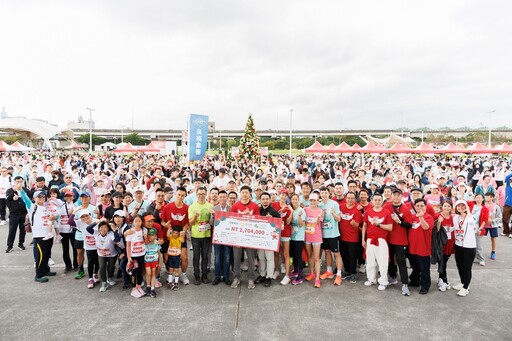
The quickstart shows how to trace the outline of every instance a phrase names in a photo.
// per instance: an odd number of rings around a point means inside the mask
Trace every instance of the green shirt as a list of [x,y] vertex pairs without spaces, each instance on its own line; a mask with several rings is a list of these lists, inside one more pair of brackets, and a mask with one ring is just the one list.
[[191,237],[196,238],[204,238],[211,237],[211,231],[210,218],[211,212],[213,205],[208,202],[201,204],[199,202],[195,202],[190,206],[188,211],[189,219],[190,220],[195,216],[196,212],[199,212],[199,216],[191,227]]

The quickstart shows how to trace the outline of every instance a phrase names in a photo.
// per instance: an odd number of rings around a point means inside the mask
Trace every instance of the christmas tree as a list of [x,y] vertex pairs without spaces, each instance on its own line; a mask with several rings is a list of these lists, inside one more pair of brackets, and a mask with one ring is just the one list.
[[244,134],[240,140],[238,160],[243,160],[255,162],[259,162],[260,160],[259,138],[256,133],[253,119],[252,114],[249,114],[248,117],[244,132]]

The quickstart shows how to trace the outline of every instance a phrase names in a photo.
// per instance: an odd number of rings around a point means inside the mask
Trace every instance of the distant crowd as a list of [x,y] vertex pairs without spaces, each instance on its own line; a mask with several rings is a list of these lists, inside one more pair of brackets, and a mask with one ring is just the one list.
[[[178,156],[144,155],[126,156],[107,153],[99,155],[76,154],[4,153],[0,156],[0,225],[8,224],[7,253],[12,253],[17,239],[17,248],[24,251],[26,234],[31,233],[36,282],[44,283],[57,273],[50,268],[55,264],[52,254],[53,244],[61,244],[63,254],[64,272],[79,280],[86,277],[89,290],[99,285],[99,291],[104,292],[119,282],[134,297],[155,296],[164,283],[171,291],[190,284],[189,275],[195,285],[224,283],[233,289],[242,284],[242,272],[247,270],[247,287],[252,290],[257,285],[272,287],[277,279],[280,285],[305,285],[304,280],[317,289],[331,281],[335,286],[356,284],[361,278],[365,286],[386,290],[391,285],[402,284],[402,295],[410,296],[412,287],[419,287],[419,294],[427,294],[431,286],[431,264],[438,265],[437,289],[444,292],[451,288],[463,297],[469,294],[473,263],[486,266],[486,261],[497,259],[496,240],[499,235],[512,238],[510,223],[512,211],[511,160],[503,157],[472,157],[376,156],[357,154],[351,156],[329,155],[273,156],[260,161],[228,160],[222,156],[206,157],[201,162],[189,162]],[[257,250],[229,245],[212,244],[215,211],[276,217],[283,221],[280,237],[280,251]],[[448,280],[446,266],[453,254],[460,277],[457,284]],[[193,271],[187,274],[189,248],[192,255]],[[488,235],[490,251],[483,252]]]

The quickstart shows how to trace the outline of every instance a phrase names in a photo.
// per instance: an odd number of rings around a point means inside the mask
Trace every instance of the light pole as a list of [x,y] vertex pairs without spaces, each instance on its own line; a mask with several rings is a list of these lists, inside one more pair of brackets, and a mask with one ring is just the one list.
[[85,109],[89,111],[89,152],[92,153],[92,111],[94,111],[96,110],[91,108],[87,108]]
[[488,135],[489,133],[488,138],[488,147],[491,148],[491,128],[492,114],[493,112],[494,114],[495,110],[491,110],[493,111],[488,112],[489,116],[489,127],[488,131],[489,129]]
[[290,133],[289,150],[289,155],[291,159],[292,153],[292,117],[293,109],[290,109]]

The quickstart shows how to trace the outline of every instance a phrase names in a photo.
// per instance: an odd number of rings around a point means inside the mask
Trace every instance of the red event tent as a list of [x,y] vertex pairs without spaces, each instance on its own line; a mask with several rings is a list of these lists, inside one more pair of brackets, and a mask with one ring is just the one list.
[[345,142],[344,141],[338,145],[335,149],[335,152],[340,153],[353,153],[354,151],[354,149]]
[[305,152],[308,153],[324,153],[326,152],[326,148],[321,145],[318,141],[315,141],[313,145],[305,149]]

